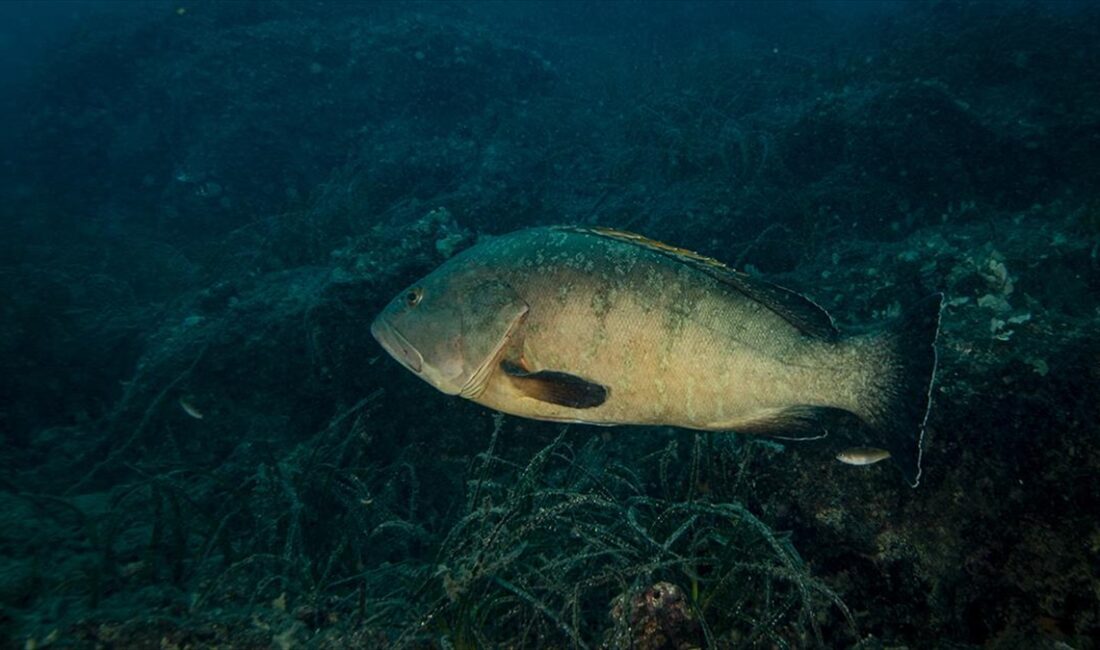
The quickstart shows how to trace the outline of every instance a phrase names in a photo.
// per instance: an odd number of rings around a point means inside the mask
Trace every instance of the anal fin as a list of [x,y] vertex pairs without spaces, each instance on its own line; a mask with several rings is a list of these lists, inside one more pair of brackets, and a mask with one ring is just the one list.
[[828,425],[837,421],[839,415],[844,412],[834,408],[806,405],[799,405],[768,410],[747,421],[731,427],[737,433],[768,436],[788,440],[814,440],[828,436]]
[[541,401],[571,408],[582,409],[592,408],[603,404],[606,400],[609,392],[606,387],[569,373],[547,370],[530,372],[515,362],[503,361],[500,366],[510,378],[514,386],[527,396]]

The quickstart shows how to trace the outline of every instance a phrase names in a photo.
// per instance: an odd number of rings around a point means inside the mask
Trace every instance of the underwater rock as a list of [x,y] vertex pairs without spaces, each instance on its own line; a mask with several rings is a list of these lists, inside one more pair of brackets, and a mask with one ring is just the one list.
[[[1100,432],[1100,156],[1099,12],[1040,2],[847,3],[845,7],[906,5],[863,26],[822,15],[825,5],[754,3],[301,3],[255,2],[132,3],[99,19],[65,9],[72,37],[51,42],[49,59],[25,68],[29,87],[9,89],[0,235],[0,647],[608,647],[888,647],[1095,648],[1100,631],[1097,582]],[[564,443],[540,454],[560,426],[492,416],[478,405],[437,395],[389,363],[369,333],[369,319],[398,288],[486,236],[554,223],[636,229],[805,289],[854,323],[889,319],[919,294],[947,293],[921,492],[909,493],[883,464],[849,467],[832,459],[853,440],[779,444],[662,430],[610,432],[571,424]],[[457,582],[465,569],[463,607],[455,606],[438,571],[441,551]],[[770,585],[749,581],[744,549],[763,558]],[[730,519],[711,506],[737,501],[752,518]],[[700,595],[691,593],[681,566],[700,576]],[[662,548],[676,567],[653,559]]]
[[630,598],[628,605],[626,595],[618,597],[612,607],[611,617],[615,624],[615,630],[606,646],[617,649],[648,650],[676,650],[701,647],[703,643],[702,629],[695,617],[687,597],[679,587],[671,583],[662,581],[651,585],[645,591]]

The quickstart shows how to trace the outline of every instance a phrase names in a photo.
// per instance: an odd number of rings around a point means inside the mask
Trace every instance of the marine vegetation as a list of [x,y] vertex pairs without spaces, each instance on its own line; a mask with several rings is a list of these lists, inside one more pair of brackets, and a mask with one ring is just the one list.
[[[793,547],[737,501],[721,501],[698,492],[703,463],[732,463],[733,455],[703,448],[699,434],[680,475],[664,476],[667,498],[650,497],[639,471],[607,458],[607,445],[594,438],[576,451],[564,441],[565,433],[534,455],[528,464],[508,472],[492,472],[503,460],[493,456],[502,420],[498,419],[489,450],[482,455],[468,491],[467,511],[442,542],[434,592],[416,627],[404,635],[431,641],[433,628],[456,647],[571,645],[579,647],[649,648],[748,645],[803,645],[823,642],[820,618],[836,612],[855,627],[847,608],[828,587],[813,577]],[[666,602],[648,625],[637,601],[662,588],[679,593],[678,609]],[[649,461],[667,471],[682,451],[675,440]]]
[[[1096,649],[1100,630],[1100,206],[1100,12],[1089,2],[229,2],[202,0],[172,3],[0,3],[0,164],[0,648],[584,648],[616,650],[763,648]],[[474,364],[444,363],[397,313],[407,304],[436,309],[435,282],[504,245],[553,232],[588,248],[583,259],[545,270],[540,291],[460,292],[449,299],[484,316]],[[615,255],[640,259],[661,285],[644,300],[613,302],[607,293]],[[741,350],[705,333],[756,333]],[[598,339],[600,315],[634,324]],[[781,366],[745,363],[750,347]],[[529,245],[505,261],[538,263]],[[427,319],[437,335],[462,319]]]

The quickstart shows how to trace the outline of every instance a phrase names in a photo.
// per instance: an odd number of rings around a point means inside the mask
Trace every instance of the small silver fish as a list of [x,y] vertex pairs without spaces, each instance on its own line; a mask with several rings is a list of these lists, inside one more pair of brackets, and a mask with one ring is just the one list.
[[874,464],[891,457],[890,451],[882,449],[870,447],[855,447],[843,450],[836,455],[836,459],[845,464],[861,466]]
[[193,418],[201,420],[205,416],[185,397],[180,397],[178,401],[179,405],[186,414]]

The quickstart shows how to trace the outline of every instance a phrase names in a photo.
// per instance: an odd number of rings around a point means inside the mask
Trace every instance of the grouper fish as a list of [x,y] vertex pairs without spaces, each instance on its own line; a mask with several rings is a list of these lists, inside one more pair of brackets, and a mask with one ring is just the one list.
[[372,334],[395,360],[437,389],[513,415],[542,420],[596,424],[668,425],[690,429],[797,437],[821,437],[827,418],[838,410],[853,414],[864,424],[866,446],[884,449],[914,488],[920,480],[922,444],[934,373],[942,293],[927,297],[896,321],[871,333],[842,335],[824,310],[802,295],[692,252],[621,231],[570,226],[527,229],[484,241],[453,257],[393,299],[371,325]]

